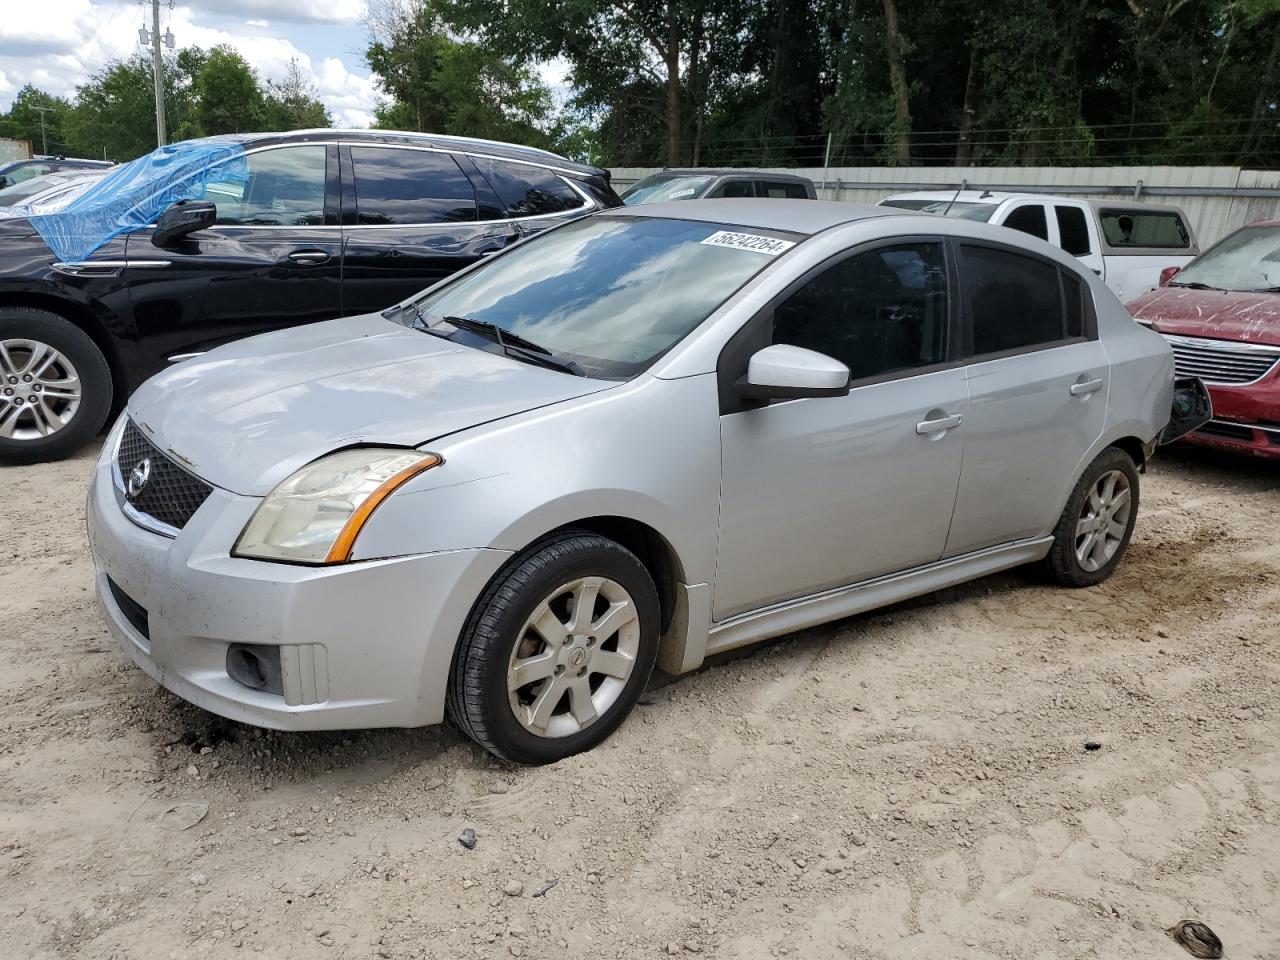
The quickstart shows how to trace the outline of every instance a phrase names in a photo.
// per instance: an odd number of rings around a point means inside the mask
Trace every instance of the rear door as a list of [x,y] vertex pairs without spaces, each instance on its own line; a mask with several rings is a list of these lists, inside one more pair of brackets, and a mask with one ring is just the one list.
[[1100,245],[1096,221],[1089,206],[1082,201],[1056,201],[1052,204],[1054,213],[1052,224],[1057,234],[1056,244],[1067,253],[1076,257],[1097,275],[1104,276],[1104,262]]
[[495,202],[480,194],[452,152],[421,147],[365,143],[343,145],[343,305],[345,314],[369,313],[387,308],[486,256],[503,249],[518,236]]
[[1097,333],[1089,290],[1074,273],[1027,252],[984,242],[965,241],[955,244],[960,270],[969,411],[965,418],[963,466],[945,555],[954,556],[995,545],[1048,534],[1057,520],[1080,462],[1104,429],[1109,383],[1109,365]]
[[203,197],[217,206],[216,225],[163,248],[154,246],[150,228],[129,235],[127,251],[131,299],[139,338],[150,338],[171,358],[201,352],[227,341],[275,328],[330,319],[341,315],[341,233],[338,225],[337,148],[332,145],[302,143],[268,147],[225,162],[226,177],[213,176]]

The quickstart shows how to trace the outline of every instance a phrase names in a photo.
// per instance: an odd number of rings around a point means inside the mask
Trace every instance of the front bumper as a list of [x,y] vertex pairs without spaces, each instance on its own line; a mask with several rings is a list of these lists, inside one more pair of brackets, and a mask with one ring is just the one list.
[[1203,446],[1272,459],[1280,459],[1280,365],[1254,384],[1231,386],[1209,384],[1209,390],[1213,404],[1213,420],[1186,438],[1190,442]]
[[[108,458],[96,466],[89,486],[87,519],[99,599],[109,628],[127,654],[152,678],[185,700],[229,719],[274,729],[311,730],[424,725],[441,722],[454,647],[476,597],[511,554],[487,549],[449,551],[329,567],[303,567],[230,557],[228,551],[259,501],[216,489],[174,540],[140,528],[126,517],[117,501]],[[253,689],[233,680],[226,670],[227,651],[234,643],[280,647],[284,695]]]

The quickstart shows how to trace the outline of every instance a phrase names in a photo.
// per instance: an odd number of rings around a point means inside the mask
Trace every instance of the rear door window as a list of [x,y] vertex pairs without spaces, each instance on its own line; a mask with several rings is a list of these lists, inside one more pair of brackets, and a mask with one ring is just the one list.
[[509,215],[514,218],[555,214],[576,210],[585,206],[587,201],[560,176],[542,167],[481,157],[471,157],[474,163],[505,205]]
[[757,182],[759,197],[775,198],[808,199],[808,194],[803,184],[790,181],[771,181],[763,180]]
[[1074,256],[1087,256],[1092,252],[1085,212],[1080,207],[1056,205],[1055,212],[1059,232],[1061,248],[1067,253]]
[[441,224],[477,221],[477,206],[474,187],[450,154],[415,149],[351,146],[358,224],[367,226]]
[[1190,235],[1180,216],[1174,211],[1145,211],[1129,209],[1104,209],[1099,214],[1102,231],[1108,245],[1118,248],[1131,247],[1171,249],[1186,249],[1190,247]]
[[1066,338],[1066,323],[1058,269],[1046,262],[1006,250],[984,246],[962,244],[963,281],[972,332],[972,353],[977,356],[1053,344]]
[[1008,228],[1016,230],[1047,240],[1048,234],[1046,215],[1043,204],[1029,203],[1015,208],[1006,218],[1002,225]]

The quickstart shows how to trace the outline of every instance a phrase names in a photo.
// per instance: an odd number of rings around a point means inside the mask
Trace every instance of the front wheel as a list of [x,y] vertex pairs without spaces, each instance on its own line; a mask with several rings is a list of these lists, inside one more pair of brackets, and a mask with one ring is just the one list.
[[513,761],[535,764],[549,763],[589,749],[606,739],[623,721],[639,697],[653,669],[658,647],[660,610],[656,588],[646,568],[630,551],[608,538],[585,531],[572,531],[534,546],[496,578],[476,604],[455,654],[448,699],[450,713],[464,732],[495,755]]
[[112,381],[107,361],[92,339],[69,321],[48,311],[24,307],[0,307],[0,464],[25,464],[66,458],[90,441],[102,426],[112,405]]
[[1054,532],[1054,541],[1045,562],[1051,577],[1062,585],[1076,587],[1092,586],[1105,580],[1113,573],[1128,545],[1136,522],[1139,498],[1139,475],[1132,459],[1122,450],[1113,447],[1105,450],[1086,468],[1071,495]]

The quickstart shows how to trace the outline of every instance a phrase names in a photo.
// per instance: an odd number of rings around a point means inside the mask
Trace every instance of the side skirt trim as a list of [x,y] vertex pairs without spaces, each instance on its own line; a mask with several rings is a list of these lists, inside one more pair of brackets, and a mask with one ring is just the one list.
[[812,626],[864,612],[1041,559],[1048,553],[1053,541],[1052,536],[1023,540],[940,561],[929,565],[835,589],[742,614],[711,627],[705,653],[708,657]]

